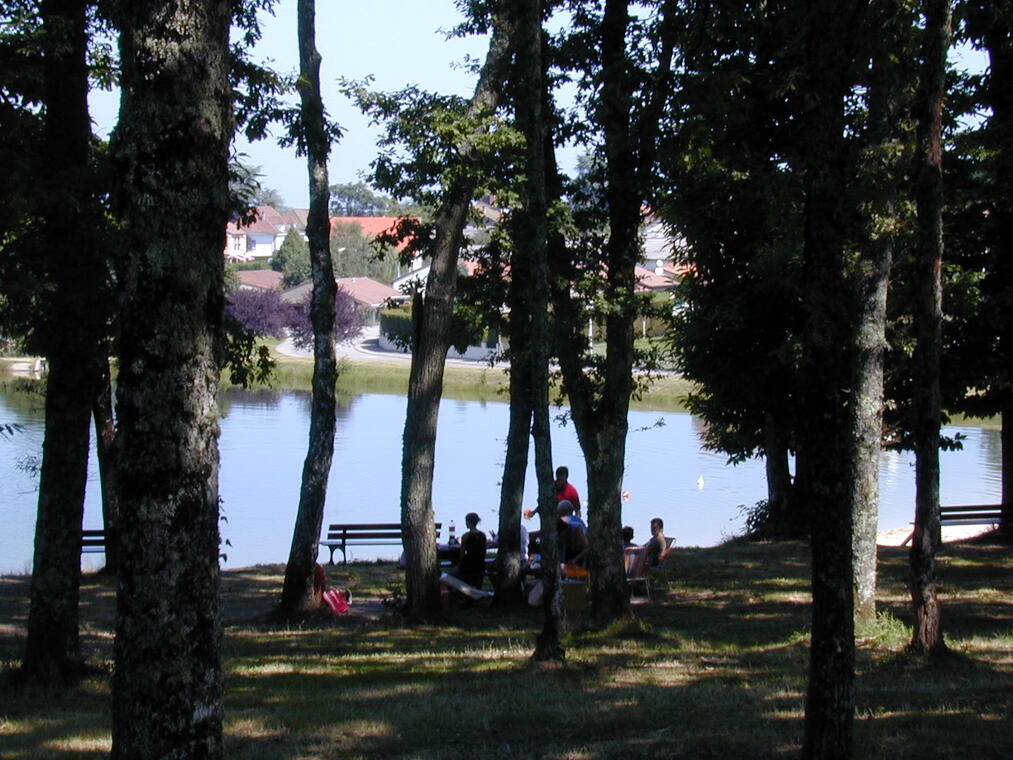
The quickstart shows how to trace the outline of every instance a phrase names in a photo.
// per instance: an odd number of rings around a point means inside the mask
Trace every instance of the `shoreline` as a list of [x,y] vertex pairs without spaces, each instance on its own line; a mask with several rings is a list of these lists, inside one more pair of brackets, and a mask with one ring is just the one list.
[[[942,543],[949,543],[974,538],[992,532],[995,527],[991,525],[941,525]],[[909,544],[909,538],[912,534],[913,526],[883,530],[877,532],[877,545],[888,547],[901,547]]]

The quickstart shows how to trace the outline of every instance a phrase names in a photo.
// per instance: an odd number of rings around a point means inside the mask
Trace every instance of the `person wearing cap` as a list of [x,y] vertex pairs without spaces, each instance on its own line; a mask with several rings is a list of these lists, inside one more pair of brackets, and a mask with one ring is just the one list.
[[574,514],[574,507],[568,500],[564,500],[557,503],[557,517],[564,522],[570,527],[578,530],[587,536],[589,532],[588,527],[580,517]]
[[471,512],[466,515],[465,522],[467,529],[460,539],[461,554],[457,566],[451,570],[451,574],[468,584],[477,588],[481,588],[484,580],[487,545],[487,539],[485,533],[478,529],[480,518],[477,513]]

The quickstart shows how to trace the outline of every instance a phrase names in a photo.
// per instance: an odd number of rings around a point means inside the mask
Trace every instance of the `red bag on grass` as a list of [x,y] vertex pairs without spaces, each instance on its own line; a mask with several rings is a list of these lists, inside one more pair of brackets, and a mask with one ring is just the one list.
[[323,593],[322,597],[324,602],[333,614],[344,614],[349,610],[350,604],[350,595],[347,591],[343,592],[336,589],[329,589]]

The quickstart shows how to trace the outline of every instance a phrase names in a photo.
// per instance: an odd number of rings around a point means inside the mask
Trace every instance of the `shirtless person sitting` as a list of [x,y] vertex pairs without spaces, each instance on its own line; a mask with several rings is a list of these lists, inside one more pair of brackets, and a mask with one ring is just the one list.
[[657,517],[652,519],[650,523],[651,535],[651,539],[643,546],[647,554],[647,567],[657,567],[660,563],[661,559],[667,548],[667,543],[663,528],[663,520]]

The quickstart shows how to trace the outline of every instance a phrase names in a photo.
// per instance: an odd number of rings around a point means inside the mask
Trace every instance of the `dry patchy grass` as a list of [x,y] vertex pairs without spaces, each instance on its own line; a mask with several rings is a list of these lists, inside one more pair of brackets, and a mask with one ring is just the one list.
[[[527,661],[540,618],[534,610],[453,609],[443,624],[407,628],[384,616],[380,600],[399,579],[393,565],[363,564],[328,568],[331,584],[352,587],[356,614],[330,622],[285,627],[257,622],[280,591],[282,568],[274,565],[225,572],[223,578],[225,700],[227,756],[244,760],[277,758],[421,758],[527,757],[594,760],[630,757],[784,757],[796,755],[801,734],[808,651],[808,548],[800,543],[735,544],[709,549],[677,549],[656,584],[654,602],[635,605],[636,618],[596,632],[581,618],[572,619],[566,636],[567,662],[564,668],[540,668]],[[856,714],[856,757],[1008,757],[1013,747],[1009,712],[1013,698],[1013,583],[1009,547],[985,538],[946,546],[940,559],[945,629],[954,654],[936,663],[902,653],[909,634],[905,550],[880,549],[880,621],[860,634]],[[4,692],[0,704],[0,758],[103,757],[108,751],[109,679],[99,675],[59,698]],[[83,592],[84,643],[91,660],[110,668],[113,583],[99,576],[87,576]],[[0,658],[15,662],[22,642],[27,580],[0,578]]]

